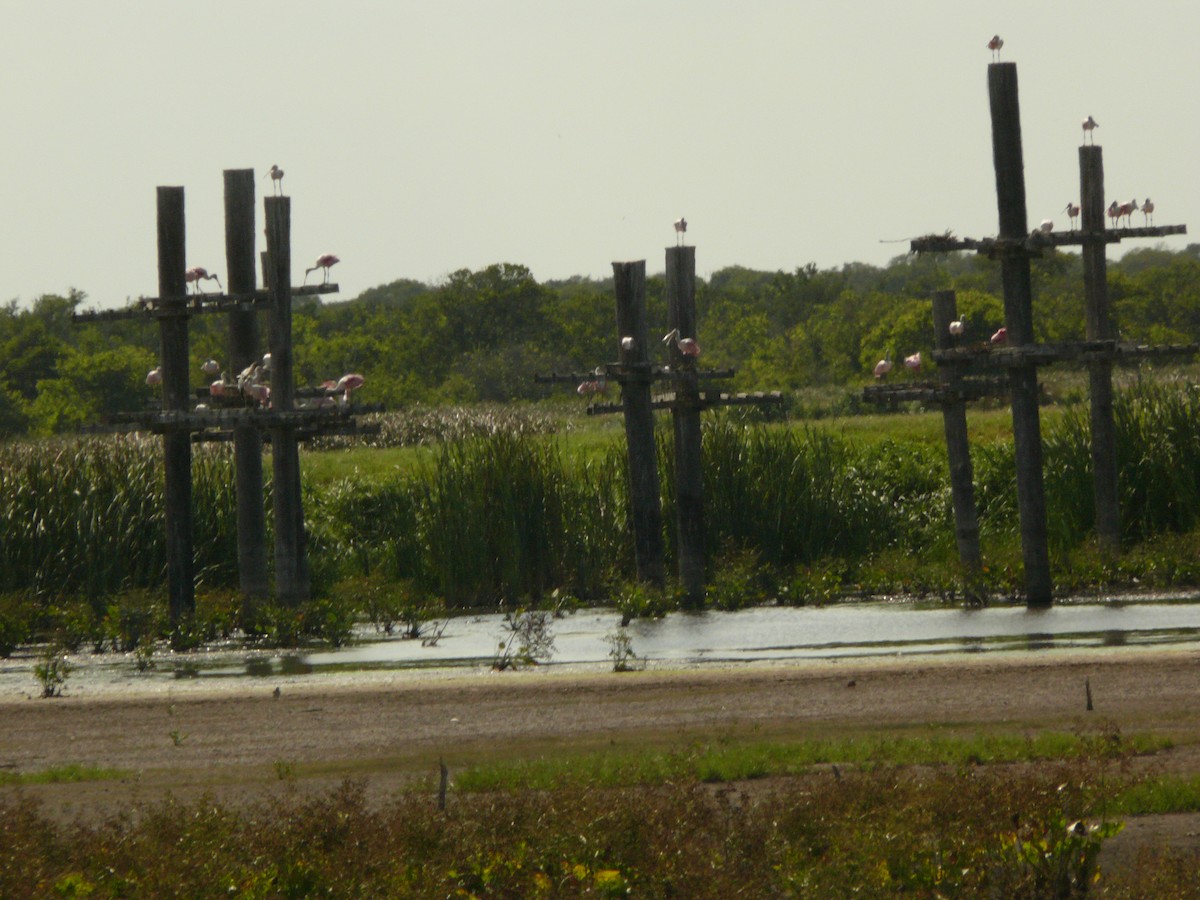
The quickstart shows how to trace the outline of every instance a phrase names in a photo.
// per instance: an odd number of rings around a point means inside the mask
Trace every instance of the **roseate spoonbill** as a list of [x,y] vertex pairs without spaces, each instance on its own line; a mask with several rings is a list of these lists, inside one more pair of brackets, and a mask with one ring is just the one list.
[[1116,225],[1121,215],[1121,211],[1118,202],[1114,200],[1110,205],[1106,211],[1109,218],[1114,226]]
[[215,375],[220,371],[220,365],[218,361],[214,359],[210,359],[202,364],[201,369],[203,373],[210,376]]
[[682,244],[683,240],[683,236],[686,232],[687,228],[687,220],[682,216],[673,223],[674,230],[677,234],[677,243]]
[[361,374],[353,373],[347,373],[342,376],[334,385],[332,392],[343,394],[339,402],[343,405],[348,405],[350,401],[351,393],[355,390],[362,386],[365,380]]
[[274,189],[277,196],[281,191],[281,183],[285,173],[278,165],[273,164],[270,169],[266,174],[272,179]]
[[268,352],[262,357],[261,364],[261,369],[265,372],[269,372],[271,368],[272,355]]
[[306,283],[308,274],[317,269],[324,269],[324,283],[328,284],[330,267],[337,264],[340,260],[335,254],[323,254],[317,260],[315,266],[306,269],[305,274],[304,283]]
[[251,382],[246,384],[242,388],[243,394],[256,402],[263,407],[269,406],[270,400],[270,387],[259,382]]
[[200,280],[217,280],[218,288],[223,290],[219,278],[216,274],[209,274],[204,267],[196,266],[186,270],[185,275],[185,283],[194,285],[197,293],[201,293]]
[[580,383],[576,389],[578,394],[582,396],[588,396],[603,391],[602,383],[598,380],[588,380]]
[[1071,229],[1072,231],[1076,230],[1076,221],[1080,213],[1080,207],[1072,202],[1069,202],[1064,211],[1068,214],[1071,224]]
[[1048,234],[1053,231],[1053,221],[1049,219],[1042,220],[1034,231],[1034,233]]
[[1131,216],[1133,211],[1138,211],[1139,207],[1135,198],[1127,203],[1120,204],[1119,211],[1119,218],[1126,218],[1126,227],[1131,227]]
[[1006,327],[1001,327],[991,336],[990,341],[992,345],[1000,345],[1007,342],[1007,331]]
[[1085,134],[1085,138],[1091,143],[1094,143],[1094,139],[1093,132],[1095,128],[1100,127],[1090,114],[1082,123],[1082,128]]
[[212,382],[209,388],[210,397],[216,398],[221,397],[234,397],[238,392],[236,384],[228,382],[223,373],[221,378]]
[[693,338],[683,338],[678,340],[676,345],[682,355],[686,357],[697,358],[701,353],[701,349],[697,341]]
[[949,323],[948,329],[950,334],[954,336],[961,336],[965,331],[966,326],[964,320],[956,320]]
[[921,354],[919,351],[909,356],[905,357],[904,362],[905,367],[915,372],[920,371],[922,364]]
[[1151,199],[1148,196],[1142,205],[1141,210],[1143,212],[1145,221],[1148,226],[1153,224],[1153,214],[1155,207]]
[[148,372],[146,376],[145,381],[148,386],[156,386],[162,384],[162,373],[160,367],[156,367]]
[[1004,43],[1003,39],[996,33],[989,41],[987,45],[988,49],[992,51],[993,61],[998,61],[999,57],[999,52]]
[[633,351],[636,345],[635,339],[631,336],[624,336],[621,338],[620,345],[621,349],[627,352]]
[[887,356],[876,363],[873,370],[874,377],[877,379],[883,379],[893,369],[893,364]]

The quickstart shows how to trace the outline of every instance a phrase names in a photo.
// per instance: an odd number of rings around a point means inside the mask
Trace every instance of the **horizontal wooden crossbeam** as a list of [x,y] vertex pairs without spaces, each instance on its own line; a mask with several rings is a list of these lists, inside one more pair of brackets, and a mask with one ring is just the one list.
[[[137,299],[134,306],[113,310],[97,310],[74,313],[71,320],[76,324],[89,322],[184,317],[200,314],[221,312],[267,310],[270,305],[270,296],[267,290],[257,290],[252,292],[236,294],[192,294],[166,300],[155,297],[145,297]],[[292,287],[289,293],[293,297],[313,296],[340,292],[337,284]]]
[[927,381],[896,385],[873,385],[864,387],[862,397],[865,402],[876,404],[886,404],[915,401],[928,404],[937,404],[951,402],[961,402],[989,397],[1005,397],[1011,389],[1006,378],[993,378],[955,379],[949,382]]
[[[609,363],[599,367],[600,372],[534,374],[535,383],[550,383],[577,384],[601,378],[620,384],[630,380],[648,379],[652,381],[661,380],[670,381],[683,374],[683,370],[672,370],[668,367],[654,364],[641,369],[623,366],[617,363]],[[690,373],[700,380],[732,378],[736,373],[735,369],[697,369]]]
[[1198,344],[1166,345],[1145,345],[1129,342],[1107,341],[1082,341],[1078,342],[1047,344],[1033,344],[1011,347],[961,347],[931,351],[934,361],[967,370],[992,370],[1044,365],[1065,361],[1091,361],[1110,360],[1115,362],[1132,361],[1145,358],[1193,357],[1200,348]]
[[[695,405],[702,409],[723,406],[754,405],[781,405],[784,397],[780,391],[768,392],[742,393],[732,395],[724,393],[703,391],[699,393],[697,401],[691,401],[674,394],[665,395],[651,399],[651,408],[655,410],[672,410],[678,407]],[[598,415],[623,412],[624,408],[622,403],[596,403],[588,406],[586,411],[588,415]]]
[[1026,238],[1015,240],[995,238],[974,239],[970,238],[956,238],[951,233],[926,235],[910,241],[910,253],[972,251],[991,256],[1017,251],[1031,253],[1036,253],[1051,247],[1082,245],[1099,242],[1106,243],[1117,243],[1125,239],[1171,236],[1187,233],[1186,224],[1137,228],[1121,228],[1095,232],[1074,231],[1041,233],[1036,231]]

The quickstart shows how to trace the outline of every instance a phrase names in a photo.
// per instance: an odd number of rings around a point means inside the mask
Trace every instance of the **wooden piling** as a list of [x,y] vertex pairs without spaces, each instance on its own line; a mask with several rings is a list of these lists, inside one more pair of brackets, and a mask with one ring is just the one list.
[[613,262],[619,361],[623,371],[622,398],[627,445],[631,514],[634,533],[637,580],[662,588],[665,583],[665,570],[660,489],[654,434],[654,418],[651,397],[651,365],[649,357],[649,331],[646,314],[645,261]]
[[[272,426],[274,534],[276,598],[281,605],[294,607],[310,599],[310,589],[301,494],[298,443],[294,427]],[[269,340],[271,356],[271,407],[276,412],[291,412],[294,407],[294,390],[292,356],[290,276],[290,197],[265,197],[270,304],[269,321]]]
[[[239,424],[234,429],[234,448],[237,506],[238,564],[240,586],[243,597],[243,614],[252,621],[255,603],[269,595],[269,581],[263,482],[262,438],[258,429],[248,424]],[[253,169],[224,170],[225,235],[228,291],[233,294],[248,294],[256,289],[255,224],[255,180]],[[228,345],[229,375],[234,376],[258,359],[260,350],[257,312],[235,309],[228,312],[229,340]]]
[[[678,545],[679,575],[686,605],[696,608],[703,606],[706,564],[704,544],[705,536],[702,457],[701,448],[701,406],[694,358],[684,356],[678,349],[676,341],[669,341],[668,350],[671,367],[675,374],[676,400],[672,408],[674,433],[676,530]],[[696,338],[695,290],[695,246],[675,246],[666,248],[665,288],[668,310],[668,330],[678,330],[677,339]]]
[[[973,468],[970,454],[965,401],[949,393],[942,405],[944,432],[947,446],[956,538],[960,559],[967,572],[968,582],[978,575],[981,565],[979,530],[973,483]],[[958,344],[958,339],[949,332],[950,323],[958,318],[955,291],[938,291],[933,294],[933,321],[936,347],[940,350],[950,349]],[[950,366],[940,366],[939,377],[949,390],[956,376]]]
[[[1081,190],[1081,227],[1086,237],[1096,237],[1083,243],[1081,254],[1084,282],[1087,341],[1115,340],[1107,289],[1103,158],[1101,146],[1079,146]],[[1099,545],[1107,552],[1117,552],[1120,542],[1120,525],[1115,423],[1113,409],[1112,359],[1096,359],[1088,363],[1095,527]]]
[[[190,410],[188,321],[186,310],[186,249],[183,187],[160,187],[157,191],[158,292],[163,310],[178,313],[159,316],[161,365],[164,412],[181,413]],[[192,498],[190,432],[169,426],[164,432],[166,554],[167,560],[170,622],[175,625],[194,614]]]
[[[1000,252],[1006,326],[1009,344],[1018,346],[1033,343],[1032,296],[1029,256],[1023,245],[1028,235],[1016,64],[1011,62],[989,64],[988,75],[994,158],[999,215],[999,239],[1006,248]],[[1017,486],[1027,605],[1034,608],[1048,606],[1053,602],[1048,550],[1037,375],[1033,365],[1009,369],[1017,477]]]

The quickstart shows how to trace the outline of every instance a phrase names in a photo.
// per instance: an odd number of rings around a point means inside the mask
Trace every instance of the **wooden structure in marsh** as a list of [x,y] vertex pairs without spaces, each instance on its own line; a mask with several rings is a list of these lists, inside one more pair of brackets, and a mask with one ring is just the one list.
[[[1080,145],[1081,229],[1062,233],[1028,230],[1016,68],[1012,62],[989,64],[988,81],[999,217],[999,236],[982,240],[958,239],[949,233],[913,239],[909,248],[915,253],[972,250],[1000,260],[1007,336],[1004,346],[964,345],[949,333],[949,322],[957,317],[951,292],[934,296],[935,358],[941,377],[926,398],[943,404],[960,556],[969,567],[979,565],[978,533],[962,402],[995,392],[995,383],[980,383],[978,375],[1004,373],[1012,408],[1019,516],[1027,602],[1031,608],[1050,606],[1053,592],[1048,550],[1039,409],[1038,366],[1069,360],[1083,361],[1088,366],[1096,531],[1101,545],[1113,553],[1119,546],[1120,528],[1111,368],[1115,361],[1195,355],[1196,345],[1146,347],[1117,341],[1107,296],[1106,245],[1128,238],[1155,237],[1187,233],[1184,225],[1105,230],[1102,147]],[[1030,260],[1050,248],[1073,245],[1082,247],[1087,340],[1050,345],[1034,343]],[[876,402],[893,401],[903,389],[873,388],[864,392],[864,398]]]
[[[654,410],[671,410],[674,436],[675,501],[678,571],[687,604],[695,608],[703,605],[706,563],[704,544],[705,529],[700,415],[704,410],[718,406],[782,404],[781,393],[731,394],[700,389],[703,381],[733,377],[734,371],[699,369],[695,299],[695,246],[678,246],[666,248],[667,334],[662,340],[666,356],[664,364],[652,362],[650,328],[646,312],[645,261],[613,262],[618,354],[618,362],[600,365],[591,373],[535,375],[535,380],[597,387],[608,380],[621,385],[621,403],[592,402],[588,414],[623,413],[627,444],[632,519],[638,580],[660,587],[666,582],[660,489],[654,433]],[[670,385],[670,392],[655,398],[651,392],[655,382]]]
[[[336,283],[292,288],[290,281],[290,197],[265,197],[266,251],[263,258],[265,289],[256,289],[254,170],[244,169],[224,172],[226,251],[229,293],[212,294],[187,292],[184,193],[182,186],[157,188],[158,297],[140,299],[135,306],[119,310],[76,313],[74,322],[122,319],[150,320],[159,323],[162,408],[128,412],[113,418],[112,429],[145,430],[164,436],[165,510],[170,621],[177,623],[194,613],[191,447],[195,440],[233,440],[235,447],[239,579],[247,612],[269,593],[262,455],[264,438],[271,443],[273,471],[274,563],[275,596],[280,605],[295,606],[309,598],[310,585],[300,488],[298,441],[321,434],[354,432],[358,426],[348,405],[298,404],[293,371],[291,304],[294,297],[338,292]],[[242,372],[260,361],[259,313],[267,312],[270,361],[270,403],[223,403],[205,387],[192,394],[189,378],[189,320],[196,315],[224,314],[229,322],[229,370]]]

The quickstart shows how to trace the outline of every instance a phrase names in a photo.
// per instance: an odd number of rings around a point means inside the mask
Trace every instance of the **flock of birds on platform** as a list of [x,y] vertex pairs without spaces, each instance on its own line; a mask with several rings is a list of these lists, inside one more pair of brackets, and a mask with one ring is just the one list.
[[[271,354],[267,353],[262,358],[246,367],[234,378],[229,378],[216,359],[210,359],[201,364],[201,372],[208,377],[219,376],[208,385],[208,396],[223,406],[247,404],[264,409],[271,407],[271,389],[270,384]],[[315,396],[301,397],[296,402],[296,409],[349,408],[352,393],[364,384],[365,378],[359,373],[348,373],[336,380],[327,380],[311,392]],[[156,367],[148,372],[145,381],[148,386],[154,387],[163,384],[162,367]],[[207,411],[211,406],[201,403],[195,407],[197,412]]]
[[[1136,198],[1125,203],[1114,200],[1106,212],[1114,227],[1119,227],[1123,219],[1127,228],[1131,226],[1132,213],[1141,210],[1146,226],[1152,226],[1155,206],[1152,200],[1148,197],[1139,205]],[[875,364],[873,374],[876,379],[884,380],[895,367],[889,354]],[[1100,126],[1090,114],[1081,124],[1086,143],[1094,144],[1094,130]],[[1081,210],[1080,206],[1072,201],[1067,204],[1064,210],[1068,217],[1071,231],[1076,230]],[[905,368],[913,372],[920,372],[922,364],[921,354],[918,352],[904,358],[903,363]],[[993,61],[998,61],[1000,51],[1005,42],[997,33],[988,41],[987,46],[992,53]],[[1001,346],[1007,343],[1007,329],[1001,326],[988,341],[989,346]],[[1032,232],[1033,236],[1048,234],[1054,230],[1053,219],[1044,219]],[[949,323],[949,333],[957,338],[966,332],[966,321],[959,320]]]

